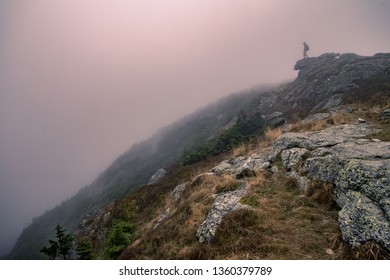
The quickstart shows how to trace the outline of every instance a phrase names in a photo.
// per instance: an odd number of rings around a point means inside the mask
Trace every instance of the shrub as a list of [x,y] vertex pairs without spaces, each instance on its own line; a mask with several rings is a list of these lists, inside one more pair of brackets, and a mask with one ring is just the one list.
[[76,249],[77,256],[79,260],[91,260],[92,258],[92,244],[89,242],[85,241],[82,241],[78,242]]
[[60,256],[65,260],[67,259],[67,256],[72,248],[73,237],[69,234],[66,234],[65,231],[61,225],[57,224],[55,228],[56,234],[56,240],[49,240],[50,246],[48,247],[45,246],[39,251],[47,255],[52,259],[54,259]]
[[260,113],[256,113],[251,118],[247,117],[245,113],[241,111],[239,114],[236,124],[232,127],[218,134],[210,139],[206,142],[183,152],[180,160],[183,165],[189,165],[208,158],[212,156],[215,156],[239,146],[253,138],[262,134],[266,123]]
[[111,259],[115,259],[119,257],[119,256],[131,241],[133,239],[135,230],[135,225],[131,223],[123,221],[115,221],[112,226],[106,242],[105,254],[107,258]]

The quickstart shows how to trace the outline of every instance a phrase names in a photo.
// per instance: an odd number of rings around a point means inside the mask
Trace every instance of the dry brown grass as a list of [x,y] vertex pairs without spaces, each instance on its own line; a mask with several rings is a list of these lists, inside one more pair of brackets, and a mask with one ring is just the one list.
[[373,242],[368,242],[359,246],[352,248],[342,240],[341,235],[335,236],[334,241],[335,247],[337,247],[336,259],[349,260],[390,260],[390,251],[385,249],[385,248],[377,243]]
[[[389,259],[389,253],[375,244],[367,244],[359,248],[351,249],[342,241],[337,219],[339,210],[332,200],[332,185],[314,181],[306,196],[301,193],[294,179],[280,174],[272,174],[266,172],[262,172],[247,180],[248,192],[240,201],[253,207],[232,212],[225,217],[211,244],[200,244],[196,238],[196,230],[206,217],[218,191],[224,186],[239,182],[231,176],[222,176],[204,175],[195,179],[187,188],[178,203],[172,204],[167,197],[164,206],[160,207],[155,216],[169,205],[176,207],[169,218],[157,228],[153,229],[151,225],[138,228],[138,238],[142,240],[127,249],[121,257],[127,259],[259,259]],[[328,249],[332,250],[335,254],[327,254]]]
[[[169,195],[172,188],[166,190],[164,199],[160,199],[162,204],[158,207],[151,208],[152,213],[143,216],[144,220],[138,222],[137,237],[142,240],[124,252],[121,258],[146,259],[373,259],[390,258],[388,252],[378,245],[369,243],[359,248],[351,249],[342,240],[338,222],[338,209],[334,202],[332,185],[314,181],[305,196],[300,191],[294,179],[282,173],[276,174],[265,172],[257,173],[255,177],[247,178],[248,192],[240,201],[253,208],[236,211],[226,216],[211,244],[200,244],[196,237],[196,230],[206,217],[217,194],[226,191],[230,191],[240,186],[242,182],[229,175],[221,176],[201,174],[211,169],[212,165],[202,165],[189,170],[190,174],[186,179],[190,182],[178,202],[173,202]],[[280,129],[268,129],[256,145],[240,145],[232,154],[246,156],[252,152],[267,149],[282,133]],[[327,119],[294,127],[299,131],[315,130],[334,125],[356,121],[356,114],[337,114]],[[170,217],[154,230],[151,217],[155,218],[164,211],[168,206],[171,210]],[[335,254],[327,254],[330,248]],[[148,211],[148,208],[139,210]]]
[[337,208],[337,205],[334,199],[334,188],[333,184],[332,184],[328,182],[318,181],[314,181],[312,180],[310,185],[306,192],[306,196],[312,201],[318,204],[319,207],[327,209]]
[[325,210],[314,200],[301,196],[294,179],[278,176],[267,177],[263,175],[248,182],[251,186],[247,198],[250,197],[252,204],[255,200],[256,207],[251,210],[242,210],[233,212],[226,217],[217,232],[214,240],[211,245],[205,248],[201,253],[201,258],[248,259],[332,259],[336,256],[326,254],[326,250],[333,247],[332,237],[339,234],[337,219],[337,209]]
[[328,118],[320,120],[308,121],[303,122],[301,121],[294,123],[289,130],[291,132],[298,132],[317,131],[322,130],[330,126],[331,125],[338,125],[348,123],[350,123],[355,119],[351,116],[346,115],[348,114],[342,113],[338,113],[332,115]]
[[268,127],[264,133],[264,134],[262,142],[263,145],[271,145],[276,139],[282,135],[282,132],[280,128],[275,128],[273,129],[269,128]]
[[244,156],[248,156],[250,151],[250,148],[248,143],[241,143],[241,144],[233,149],[231,153],[233,157]]

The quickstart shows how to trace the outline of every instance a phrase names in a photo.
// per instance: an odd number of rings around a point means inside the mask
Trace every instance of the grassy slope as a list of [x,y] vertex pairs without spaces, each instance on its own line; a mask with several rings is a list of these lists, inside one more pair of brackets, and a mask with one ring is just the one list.
[[112,201],[132,192],[148,181],[152,174],[160,168],[167,168],[176,162],[182,154],[184,150],[192,147],[211,137],[231,121],[241,108],[247,107],[262,90],[231,95],[192,114],[181,120],[159,131],[151,138],[135,145],[128,151],[121,156],[91,184],[83,188],[74,196],[53,209],[48,211],[36,219],[23,231],[8,258],[13,259],[35,259],[46,258],[39,251],[53,236],[53,229],[58,222],[71,232],[74,232],[83,216],[92,211],[102,208]]
[[[238,210],[226,216],[212,244],[199,244],[196,238],[196,231],[201,222],[205,219],[216,194],[232,186],[236,185],[233,178],[210,176],[197,177],[197,175],[208,170],[222,160],[239,154],[266,153],[274,139],[280,135],[280,130],[269,130],[265,136],[242,146],[233,151],[206,161],[173,170],[167,178],[155,186],[145,186],[129,196],[117,202],[114,206],[113,219],[128,221],[137,224],[135,236],[132,242],[119,258],[126,259],[347,259],[389,258],[389,254],[375,244],[366,244],[360,248],[352,249],[343,243],[337,220],[339,210],[332,198],[332,185],[315,181],[306,196],[301,194],[294,180],[285,176],[283,169],[281,173],[273,174],[268,172],[260,173],[255,177],[249,179],[249,192],[240,202],[252,206],[250,210]],[[385,131],[389,129],[389,124],[378,121],[378,114],[372,111],[359,109],[353,114],[339,114],[325,121],[293,126],[292,130],[297,131],[318,130],[330,125],[353,122],[359,117],[364,117],[372,124],[381,128]],[[186,181],[191,182],[179,202],[174,202],[169,194],[176,185]],[[171,216],[155,228],[158,218],[169,207]]]

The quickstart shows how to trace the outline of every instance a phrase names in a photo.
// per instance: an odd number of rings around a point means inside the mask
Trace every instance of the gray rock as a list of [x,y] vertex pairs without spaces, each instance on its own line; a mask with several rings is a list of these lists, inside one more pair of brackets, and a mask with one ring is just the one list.
[[215,200],[204,222],[200,226],[197,230],[196,235],[200,243],[209,243],[215,235],[218,228],[222,222],[224,217],[231,212],[239,209],[250,208],[249,206],[240,204],[239,202],[242,197],[246,194],[246,186],[245,184],[236,190],[218,195]]
[[385,71],[390,67],[390,60],[388,55],[380,56],[365,57],[354,54],[348,54],[328,53],[317,57],[307,58],[297,62],[294,69],[299,70],[298,77],[291,87],[287,89],[291,93],[290,104],[296,103],[300,104],[304,103],[308,106],[313,106],[310,112],[317,112],[322,109],[334,109],[343,103],[345,94],[354,88],[359,88],[358,83],[374,78],[389,78]]
[[[258,105],[258,109],[266,114],[270,114],[278,110],[282,112],[288,111],[287,107],[300,110],[307,110],[309,115],[325,110],[334,112],[339,111],[345,100],[346,94],[350,93],[352,89],[357,89],[368,80],[375,79],[385,81],[390,78],[390,54],[384,54],[376,55],[369,57],[361,56],[354,54],[325,53],[317,57],[312,57],[299,60],[293,68],[299,71],[298,76],[296,80],[271,93],[262,95]],[[274,118],[279,118],[276,114]]]
[[282,126],[286,122],[284,114],[281,112],[275,112],[271,114],[266,116],[265,118],[269,123],[272,127],[277,127]]
[[366,123],[366,120],[361,118],[358,118],[358,122],[361,123]]
[[309,155],[309,151],[307,149],[303,148],[290,148],[292,149],[285,150],[281,152],[281,157],[283,165],[283,166],[289,170],[296,168],[303,162],[304,158],[305,157]]
[[380,114],[380,116],[381,120],[385,121],[386,120],[390,120],[390,108],[386,109],[384,109]]
[[[97,210],[92,211],[85,215],[79,223],[77,229],[74,234],[76,240],[93,240],[95,249],[103,248],[106,240],[107,234],[111,224],[112,220],[112,213],[114,204],[110,204],[104,208]],[[69,259],[76,259],[77,253],[76,255],[75,246],[72,251],[72,257]]]
[[186,188],[188,184],[187,182],[185,183],[184,183],[177,185],[173,191],[171,192],[171,196],[174,201],[178,201],[180,199],[181,195],[181,194]]
[[273,166],[272,166],[270,170],[272,172],[270,173],[277,174],[279,172],[279,168],[275,165]]
[[160,180],[164,178],[167,173],[164,169],[160,169],[153,175],[152,175],[147,184],[148,185],[150,185],[158,183]]
[[[382,141],[378,142],[363,138],[377,130],[370,129],[366,124],[354,124],[331,127],[318,132],[296,133],[287,133],[279,138],[274,144],[270,156],[270,160],[276,160],[280,155],[283,165],[288,168],[297,168],[299,162],[304,161],[302,167],[297,170],[307,176],[301,176],[297,171],[290,174],[296,179],[301,189],[305,191],[310,183],[310,179],[318,180],[332,183],[335,187],[334,192],[336,202],[342,208],[339,214],[339,220],[343,238],[353,246],[359,245],[365,242],[374,240],[390,250],[390,143]],[[298,156],[301,151],[309,151],[302,156]]]
[[222,162],[210,170],[214,173],[220,176],[226,174],[234,175],[237,179],[241,179],[241,178],[254,176],[257,172],[265,170],[270,167],[270,163],[267,157],[258,155],[254,154],[247,158],[242,156],[238,157],[228,160]]
[[374,241],[381,244],[386,248],[390,248],[390,226],[388,218],[384,214],[382,209],[374,202],[360,193],[355,191],[348,191],[345,196],[346,197],[346,201],[345,205],[339,213],[339,221],[343,239],[353,246],[360,245],[368,241]]
[[346,124],[344,125],[333,127],[319,131],[304,133],[287,133],[278,138],[274,144],[271,152],[269,156],[269,161],[275,161],[278,155],[284,150],[295,148],[304,148],[310,150],[317,149],[323,147],[331,147],[337,145],[341,143],[346,142],[353,138],[361,138],[367,135],[378,131],[370,128],[365,124],[361,124],[357,125]]

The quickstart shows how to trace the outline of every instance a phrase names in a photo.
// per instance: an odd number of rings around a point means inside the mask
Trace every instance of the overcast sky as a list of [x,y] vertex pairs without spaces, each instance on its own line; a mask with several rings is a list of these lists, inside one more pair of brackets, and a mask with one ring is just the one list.
[[309,56],[316,56],[326,52],[353,52],[363,55],[372,55],[378,52],[390,52],[390,0],[147,0],[0,0],[0,255],[8,250],[24,226],[37,216],[71,196],[84,185],[88,184],[116,158],[134,143],[150,136],[157,129],[219,98],[260,83],[277,82],[293,78],[298,74],[291,69],[302,54],[302,42],[306,41],[310,46]]

